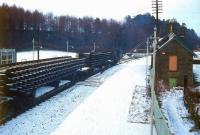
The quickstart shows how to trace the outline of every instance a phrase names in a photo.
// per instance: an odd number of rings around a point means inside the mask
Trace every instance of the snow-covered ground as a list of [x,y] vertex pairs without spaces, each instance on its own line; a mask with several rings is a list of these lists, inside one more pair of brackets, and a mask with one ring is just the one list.
[[197,82],[199,82],[200,84],[200,64],[193,64],[193,71],[195,75],[196,78],[195,78]]
[[135,87],[136,85],[140,85],[145,86],[145,59],[141,59],[139,60],[135,60],[134,62],[122,65],[122,69],[116,73],[108,79],[90,96],[75,110],[65,119],[62,123],[51,135],[62,135],[66,134],[71,135],[126,135],[150,135],[150,124],[134,123],[130,123],[128,119],[129,106],[130,106],[132,99],[132,93],[134,93]]
[[200,57],[200,51],[195,51],[194,53],[196,54],[199,59]]
[[[193,71],[194,73],[196,78],[195,78],[197,82],[199,82],[200,84],[200,65],[198,64],[193,64]],[[198,57],[199,59],[200,57],[200,51],[196,51],[195,53]]]
[[136,85],[134,90],[133,93],[131,104],[129,108],[129,112],[128,121],[134,123],[150,123],[150,109],[151,101],[149,93],[146,89],[146,87],[142,86],[140,86]]
[[40,87],[36,89],[35,98],[36,96],[36,98],[41,96],[48,92],[49,92],[55,88],[56,87],[48,86],[42,86],[44,87]]
[[59,85],[60,86],[61,86],[68,83],[68,84],[72,81],[68,80],[60,80]]
[[[131,104],[132,100],[132,96],[134,92],[136,85],[145,86],[145,59],[141,59],[139,60],[135,60],[132,62],[121,65],[118,65],[107,70],[102,74],[98,74],[89,78],[86,81],[77,83],[75,86],[64,91],[44,102],[22,114],[16,118],[8,122],[4,125],[0,126],[0,135],[44,135],[53,134],[60,135],[64,134],[71,135],[130,135],[149,135],[150,131],[150,124],[132,123],[128,122],[129,108]],[[99,85],[95,84],[99,83]]]
[[[45,102],[42,103],[32,109],[31,109],[8,122],[4,125],[0,127],[0,135],[48,135],[55,130],[60,123],[78,106],[81,102],[95,90],[93,87],[83,86],[75,86],[53,97]],[[67,92],[70,91],[72,92]]]
[[184,107],[183,94],[183,90],[177,90],[172,89],[172,90],[164,92],[161,97],[162,105],[162,109],[166,118],[167,118],[169,126],[172,132],[176,135],[199,135],[200,133],[199,131],[194,132],[190,132],[190,130],[194,127],[194,123],[193,121],[189,119],[189,114],[185,106]]
[[66,117],[84,100],[92,93],[98,88],[95,86],[89,85],[91,86],[86,86],[85,84],[93,80],[97,80],[102,83],[104,80],[116,72],[121,69],[121,66],[117,66],[110,69],[109,69],[102,74],[97,74],[89,78],[85,81],[78,84],[66,90],[51,98],[35,107],[20,115],[16,118],[8,122],[4,125],[0,126],[0,135],[26,135],[24,134],[33,135],[48,135],[53,132]]
[[[58,51],[52,50],[40,50],[40,59],[51,58],[55,57],[70,56],[74,58],[74,57],[78,57],[78,54],[73,52]],[[28,61],[33,60],[33,51],[23,51],[21,52],[17,52],[17,62]],[[37,60],[37,51],[34,51],[34,60]]]

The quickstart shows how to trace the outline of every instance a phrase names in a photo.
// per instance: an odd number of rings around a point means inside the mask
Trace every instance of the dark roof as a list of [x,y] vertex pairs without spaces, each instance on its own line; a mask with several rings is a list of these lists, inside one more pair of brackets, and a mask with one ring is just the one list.
[[193,55],[195,56],[197,54],[194,54],[192,50],[191,50],[186,46],[185,45],[182,39],[181,39],[173,33],[171,33],[166,36],[160,39],[158,43],[158,50],[156,51],[158,51],[162,50],[168,46],[170,42],[174,41],[174,40],[178,42],[179,44],[180,45],[187,51]]

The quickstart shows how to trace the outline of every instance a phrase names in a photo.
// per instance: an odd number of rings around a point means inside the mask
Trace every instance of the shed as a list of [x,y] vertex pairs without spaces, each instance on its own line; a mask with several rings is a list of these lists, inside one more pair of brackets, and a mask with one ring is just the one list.
[[173,33],[171,33],[159,40],[156,55],[156,80],[157,86],[161,86],[167,88],[169,88],[179,86],[183,86],[187,85],[188,86],[192,86],[193,84],[193,57],[194,53],[189,49],[186,46],[182,38],[177,36]]
[[0,64],[4,64],[15,63],[16,61],[16,50],[14,49],[0,49]]

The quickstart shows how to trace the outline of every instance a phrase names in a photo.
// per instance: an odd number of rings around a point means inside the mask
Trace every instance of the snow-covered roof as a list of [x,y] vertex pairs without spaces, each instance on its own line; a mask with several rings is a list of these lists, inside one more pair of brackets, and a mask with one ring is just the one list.
[[158,46],[158,51],[162,50],[168,46],[170,42],[174,41],[174,40],[178,42],[180,46],[181,46],[187,51],[193,55],[195,55],[190,49],[186,47],[185,43],[177,36],[172,32],[171,33],[164,37],[160,39],[158,43],[159,47]]

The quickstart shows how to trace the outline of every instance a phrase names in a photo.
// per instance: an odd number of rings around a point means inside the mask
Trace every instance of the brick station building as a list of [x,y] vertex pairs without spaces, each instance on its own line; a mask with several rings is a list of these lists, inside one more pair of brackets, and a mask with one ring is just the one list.
[[160,87],[169,88],[179,86],[184,86],[184,84],[188,86],[192,86],[193,84],[193,57],[194,53],[189,49],[186,47],[181,37],[176,36],[172,31],[171,33],[166,36],[165,37],[160,39],[158,43],[158,48],[156,54],[156,81],[157,89],[163,89]]

